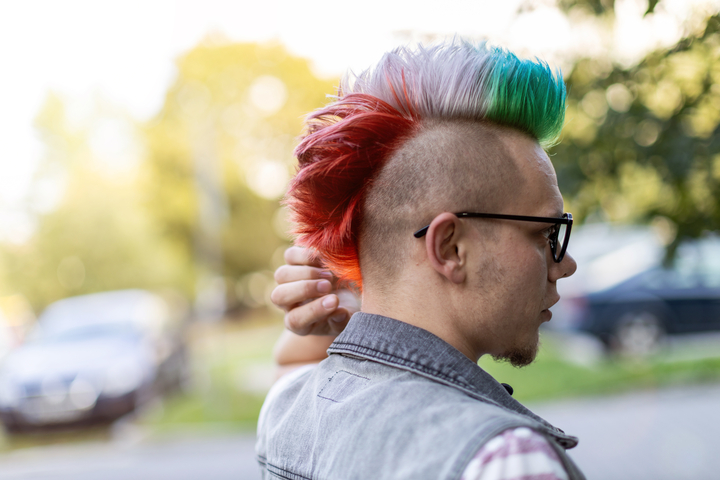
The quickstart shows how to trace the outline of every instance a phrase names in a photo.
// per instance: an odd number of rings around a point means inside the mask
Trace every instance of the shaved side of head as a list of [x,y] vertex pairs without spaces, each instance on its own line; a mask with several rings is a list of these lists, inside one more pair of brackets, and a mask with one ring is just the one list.
[[[429,223],[439,213],[451,211],[497,212],[514,189],[522,188],[522,178],[505,145],[504,139],[512,135],[525,135],[517,130],[487,122],[454,120],[450,121],[427,121],[391,156],[370,187],[366,196],[359,238],[360,264],[366,284],[385,288],[392,287],[409,256],[413,242],[419,241],[411,234]],[[483,222],[472,222],[476,228],[483,228]]]
[[[315,249],[325,265],[343,281],[362,291],[365,264],[372,269],[373,263],[390,267],[389,274],[402,264],[401,255],[409,240],[400,233],[421,228],[441,207],[489,210],[502,192],[496,189],[506,172],[502,167],[503,149],[495,139],[506,128],[525,133],[545,149],[557,142],[564,120],[566,89],[559,70],[554,72],[541,60],[524,60],[501,48],[457,40],[450,43],[428,47],[400,48],[386,54],[377,65],[357,75],[350,75],[341,82],[335,101],[307,116],[306,131],[296,150],[299,169],[291,183],[285,201],[291,212],[298,244]],[[485,140],[481,145],[467,143],[467,139],[479,135]],[[384,242],[393,238],[402,240],[401,246]],[[421,216],[421,206],[431,207]]]

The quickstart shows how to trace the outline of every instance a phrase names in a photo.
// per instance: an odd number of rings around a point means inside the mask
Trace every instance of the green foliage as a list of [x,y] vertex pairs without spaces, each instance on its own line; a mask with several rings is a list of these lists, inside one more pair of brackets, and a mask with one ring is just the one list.
[[[121,185],[90,171],[73,177],[66,197],[58,209],[41,217],[38,229],[29,242],[21,246],[7,245],[2,252],[2,272],[6,285],[11,285],[13,290],[22,292],[28,298],[35,309],[39,310],[52,301],[69,296],[100,291],[128,288],[143,288],[156,289],[174,287],[183,290],[183,272],[171,249],[161,243],[148,219],[140,209],[136,192],[129,186]],[[74,182],[83,184],[79,188]]]
[[46,195],[48,189],[57,189],[60,197],[36,211],[37,228],[23,245],[9,244],[0,245],[0,261],[1,295],[20,293],[26,297],[35,310],[39,311],[49,303],[68,296],[121,288],[175,289],[188,292],[188,276],[172,247],[164,243],[142,208],[132,169],[112,169],[97,160],[89,146],[88,131],[84,128],[70,126],[62,99],[51,95],[37,118],[37,126],[47,148],[35,187],[35,195]]
[[718,126],[720,119],[720,20],[715,16],[708,20],[706,29],[700,36],[687,38],[671,50],[653,52],[638,65],[627,69],[602,60],[587,59],[577,62],[568,79],[569,100],[563,141],[552,152],[562,190],[579,218],[598,218],[616,221],[637,222],[657,218],[669,219],[678,229],[676,243],[687,237],[696,237],[709,230],[717,230],[720,226],[720,142]]
[[[229,44],[201,44],[178,60],[178,77],[168,91],[160,114],[144,126],[98,99],[89,117],[71,121],[63,99],[51,94],[35,122],[46,149],[28,206],[36,221],[36,229],[25,245],[0,244],[0,296],[19,292],[26,296],[36,311],[64,296],[121,288],[171,288],[194,297],[199,278],[208,273],[226,277],[227,291],[233,295],[235,282],[248,273],[268,269],[272,255],[289,240],[282,230],[282,216],[278,201],[294,168],[293,147],[302,127],[302,116],[325,102],[325,94],[333,92],[335,82],[319,80],[312,74],[308,61],[294,57],[279,45]],[[129,131],[134,148],[127,157],[108,162],[94,136],[104,121],[121,122]],[[109,156],[116,156],[111,142]],[[262,297],[262,292],[254,292],[253,297]]]
[[514,397],[522,402],[574,397],[582,397],[611,394],[640,389],[648,389],[704,382],[716,382],[720,377],[720,357],[712,357],[693,360],[674,360],[666,358],[664,353],[658,356],[644,361],[615,359],[608,358],[590,366],[584,366],[570,363],[560,355],[562,346],[551,338],[544,337],[544,343],[536,361],[529,366],[519,369],[508,364],[495,362],[489,357],[483,357],[479,365],[500,382],[508,383],[515,389]]
[[178,60],[178,77],[168,91],[163,109],[144,129],[148,152],[144,173],[144,189],[147,207],[165,237],[183,253],[185,261],[206,269],[214,269],[229,279],[236,279],[250,272],[268,268],[273,253],[287,242],[287,236],[277,231],[278,201],[294,168],[293,150],[296,136],[301,132],[303,115],[325,103],[325,95],[333,91],[335,82],[321,81],[313,75],[306,60],[293,57],[280,45],[235,44],[217,45],[201,44]]
[[[242,323],[227,325],[207,325],[192,334],[192,350],[196,368],[207,381],[196,382],[204,387],[166,401],[163,409],[151,414],[144,422],[162,429],[185,424],[222,423],[231,428],[253,428],[262,403],[263,393],[250,388],[247,372],[257,365],[272,366],[271,349],[282,329],[279,319],[264,319],[259,315]],[[509,383],[515,390],[514,396],[521,401],[540,401],[610,394],[643,388],[648,389],[692,383],[717,381],[720,377],[720,358],[712,357],[693,360],[675,360],[663,354],[645,361],[612,359],[601,360],[592,366],[582,366],[568,362],[561,354],[563,346],[551,335],[544,335],[542,348],[537,360],[529,366],[518,369],[506,363],[499,363],[486,356],[481,359],[480,366],[501,382]],[[270,384],[272,372],[270,367],[267,380]]]
[[[615,9],[615,0],[558,0],[558,6],[566,12],[575,7],[583,8],[598,16],[609,14],[613,14]],[[652,14],[657,6],[660,2],[660,0],[648,0],[645,15]]]
[[[567,11],[575,7],[579,7],[587,9],[597,15],[601,15],[614,12],[615,0],[559,0],[558,5],[562,10]],[[652,2],[657,3],[657,0],[649,0]]]

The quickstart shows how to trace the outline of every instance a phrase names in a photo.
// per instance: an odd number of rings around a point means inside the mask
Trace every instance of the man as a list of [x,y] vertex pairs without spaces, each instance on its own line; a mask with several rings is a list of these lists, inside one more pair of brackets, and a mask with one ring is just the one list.
[[[564,452],[578,443],[513,400],[510,387],[499,384],[476,364],[486,353],[520,367],[533,361],[538,349],[538,327],[551,319],[550,307],[557,302],[556,280],[573,274],[577,265],[566,250],[573,217],[565,214],[553,167],[543,149],[557,140],[564,119],[565,89],[561,78],[539,62],[524,61],[501,49],[458,42],[427,49],[399,49],[385,56],[376,67],[341,85],[337,100],[309,117],[307,132],[296,152],[300,167],[285,200],[293,212],[299,244],[313,250],[290,249],[286,255],[289,266],[279,268],[273,302],[289,310],[285,324],[301,336],[286,331],[276,347],[276,358],[282,367],[310,364],[283,376],[268,395],[259,420],[257,454],[265,478],[359,479],[442,478],[466,479],[585,478]],[[356,309],[345,291],[331,293],[333,276],[362,294],[362,309],[345,324],[347,314]]]

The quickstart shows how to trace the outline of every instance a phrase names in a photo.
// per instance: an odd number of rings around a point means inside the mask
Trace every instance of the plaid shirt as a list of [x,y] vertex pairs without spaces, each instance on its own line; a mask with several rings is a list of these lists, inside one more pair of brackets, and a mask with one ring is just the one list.
[[480,449],[468,465],[463,473],[462,480],[567,480],[568,476],[557,455],[544,437],[529,428],[522,427],[508,430],[491,440]]

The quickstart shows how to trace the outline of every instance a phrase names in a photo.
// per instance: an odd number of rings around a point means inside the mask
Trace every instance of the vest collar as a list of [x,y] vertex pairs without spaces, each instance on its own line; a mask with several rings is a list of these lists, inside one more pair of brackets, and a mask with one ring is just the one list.
[[435,335],[425,330],[391,318],[360,312],[353,315],[346,328],[336,339],[328,350],[328,354],[343,354],[362,358],[412,372],[432,380],[460,390],[474,398],[534,419],[546,428],[546,432],[554,437],[565,448],[571,448],[577,445],[578,439],[566,434],[529,410],[517,401],[490,375],[455,348]]

